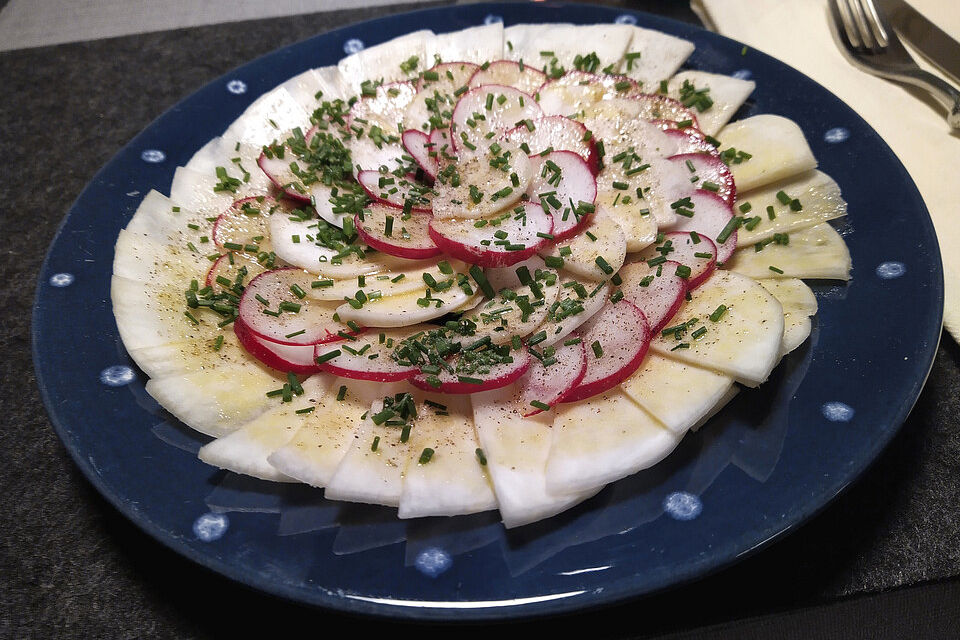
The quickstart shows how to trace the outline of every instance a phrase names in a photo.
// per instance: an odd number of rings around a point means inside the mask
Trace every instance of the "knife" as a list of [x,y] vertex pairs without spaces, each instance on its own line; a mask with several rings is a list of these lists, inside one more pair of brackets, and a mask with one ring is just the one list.
[[955,83],[960,84],[960,44],[910,5],[903,0],[878,0],[894,30],[936,66],[949,76]]

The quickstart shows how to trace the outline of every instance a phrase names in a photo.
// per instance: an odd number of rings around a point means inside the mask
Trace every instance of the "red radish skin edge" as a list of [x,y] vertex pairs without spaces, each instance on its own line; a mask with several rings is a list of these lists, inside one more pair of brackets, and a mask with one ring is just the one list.
[[[304,365],[292,362],[283,358],[267,347],[268,341],[261,338],[250,329],[241,319],[237,318],[233,324],[235,333],[241,345],[255,358],[267,366],[278,371],[294,373],[300,375],[311,375],[321,370],[317,365]],[[311,345],[299,345],[309,349],[313,352]]]
[[[357,213],[354,219],[354,226],[361,240],[371,248],[396,257],[415,260],[424,259],[441,255],[443,252],[439,246],[426,248],[406,247],[390,243],[385,241],[380,238],[369,233],[363,229],[362,223]],[[429,236],[436,242],[431,231]],[[428,214],[418,213],[413,215],[430,215]]]
[[334,359],[318,366],[319,370],[344,378],[377,382],[394,382],[406,380],[411,378],[419,373],[419,368],[412,368],[407,371],[388,372],[382,371],[365,371],[340,367],[333,364]]
[[427,391],[451,394],[468,394],[500,388],[511,384],[520,378],[529,368],[531,355],[523,350],[522,355],[524,359],[522,363],[514,362],[516,366],[500,377],[486,380],[481,384],[466,383],[458,381],[442,381],[439,387],[431,386],[420,374],[409,379],[412,385]]
[[[549,402],[545,402],[548,406],[553,407],[560,402],[565,395],[574,389],[579,385],[586,373],[587,368],[586,349],[585,345],[582,341],[576,346],[580,346],[581,364],[578,373],[572,377],[568,379],[564,386],[564,389],[554,395]],[[528,412],[523,414],[524,417],[529,417],[543,412],[543,410],[529,405],[524,407]],[[530,369],[537,366],[531,359]],[[526,395],[522,389],[520,396],[523,399]]]
[[401,141],[403,146],[411,156],[417,164],[431,180],[435,180],[439,169],[437,158],[429,156],[429,152],[434,148],[426,146],[431,142],[431,136],[419,130],[411,129],[404,131],[401,137]]
[[[374,185],[378,185],[379,179],[383,174],[376,170],[365,169],[359,172],[357,176],[357,181],[371,200],[380,204],[399,210],[403,210],[403,205],[380,197],[380,196],[374,189],[379,189],[379,185],[375,187],[367,185],[373,177],[374,181]],[[421,213],[428,213],[432,212],[432,207],[428,206],[412,206],[411,211]],[[411,174],[407,174],[406,179],[412,183],[416,178]],[[396,178],[391,173],[389,177]]]
[[216,246],[219,248],[223,248],[222,242],[219,240],[217,230],[224,216],[233,209],[242,206],[244,203],[257,200],[258,208],[267,202],[275,202],[275,200],[269,196],[266,196],[264,200],[258,201],[258,196],[252,196],[234,201],[227,210],[217,216],[217,220],[213,224],[211,230],[211,238]]

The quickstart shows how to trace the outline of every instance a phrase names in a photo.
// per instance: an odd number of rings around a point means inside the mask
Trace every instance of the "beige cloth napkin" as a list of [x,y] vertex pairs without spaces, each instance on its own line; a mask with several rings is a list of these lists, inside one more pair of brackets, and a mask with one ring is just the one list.
[[[944,264],[945,294],[944,325],[955,340],[960,341],[960,216],[960,135],[952,134],[940,106],[922,99],[923,94],[870,75],[851,66],[839,49],[830,29],[830,16],[827,0],[692,0],[691,5],[709,28],[780,59],[817,81],[847,103],[879,133],[902,161],[922,194],[936,228]],[[911,4],[953,37],[960,40],[960,14],[955,0],[911,0]],[[921,61],[925,68],[937,72]]]

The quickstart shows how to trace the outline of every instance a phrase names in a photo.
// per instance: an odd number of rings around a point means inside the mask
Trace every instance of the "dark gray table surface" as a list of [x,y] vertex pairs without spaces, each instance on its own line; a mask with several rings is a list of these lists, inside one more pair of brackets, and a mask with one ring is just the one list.
[[[227,70],[274,49],[345,24],[411,8],[399,5],[187,29],[4,53],[0,53],[0,151],[0,217],[4,238],[0,259],[0,483],[5,503],[0,511],[0,637],[200,638],[241,636],[259,627],[279,633],[323,632],[344,619],[360,630],[382,630],[383,623],[355,620],[274,600],[209,573],[161,546],[119,515],[78,472],[52,429],[39,397],[30,354],[30,312],[40,263],[63,215],[99,167],[164,110]],[[960,567],[960,346],[944,333],[928,383],[903,430],[863,478],[822,513],[792,535],[737,566],[687,587],[622,606],[536,626],[537,632],[586,630],[601,637],[648,636],[828,603],[844,606],[860,595],[957,577]],[[651,2],[615,3],[696,22],[686,2]],[[949,582],[937,586],[941,595],[958,593]],[[862,635],[869,619],[856,627]]]

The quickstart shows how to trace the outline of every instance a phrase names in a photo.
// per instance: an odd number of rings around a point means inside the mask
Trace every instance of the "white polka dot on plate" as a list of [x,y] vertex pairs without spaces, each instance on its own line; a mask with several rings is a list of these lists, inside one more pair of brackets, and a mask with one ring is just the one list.
[[619,16],[613,21],[617,24],[634,25],[638,24],[635,16],[627,14],[623,14]]
[[108,386],[119,387],[127,384],[133,381],[135,377],[135,373],[129,366],[121,365],[113,365],[101,371],[99,378],[102,383]]
[[145,162],[154,164],[161,163],[167,158],[163,151],[156,149],[147,149],[141,152],[141,159]]
[[69,273],[58,273],[51,276],[49,280],[50,285],[56,287],[61,288],[69,286],[75,281],[74,275]]
[[436,577],[449,569],[452,565],[452,558],[449,553],[442,549],[435,547],[431,547],[421,552],[417,557],[415,561],[415,567],[422,573],[430,577]]
[[824,132],[823,140],[829,143],[838,143],[846,141],[850,136],[849,130],[843,127],[835,127]]
[[752,71],[748,69],[742,69],[735,71],[732,75],[732,77],[737,78],[742,80],[746,80],[750,79],[752,75]]
[[666,497],[663,503],[664,509],[669,516],[675,519],[684,521],[691,520],[697,517],[702,511],[703,506],[701,501],[697,496],[687,492],[673,492]]
[[348,40],[344,43],[343,48],[344,52],[348,54],[353,54],[362,50],[366,47],[361,39],[353,38]]
[[248,87],[246,83],[239,79],[235,79],[230,81],[226,84],[226,88],[229,93],[236,95],[240,95],[246,93]]
[[193,532],[200,541],[205,542],[212,542],[221,538],[226,532],[229,526],[229,520],[225,514],[205,513],[197,518],[194,522],[192,528]]
[[502,16],[494,14],[489,14],[484,18],[483,22],[485,25],[489,25],[499,23],[503,23],[503,19]]
[[821,410],[825,418],[833,422],[847,422],[851,421],[855,413],[854,409],[845,403],[837,401],[833,401],[822,404]]
[[879,278],[887,280],[902,277],[906,272],[906,267],[902,262],[892,261],[886,261],[877,266],[876,273]]

